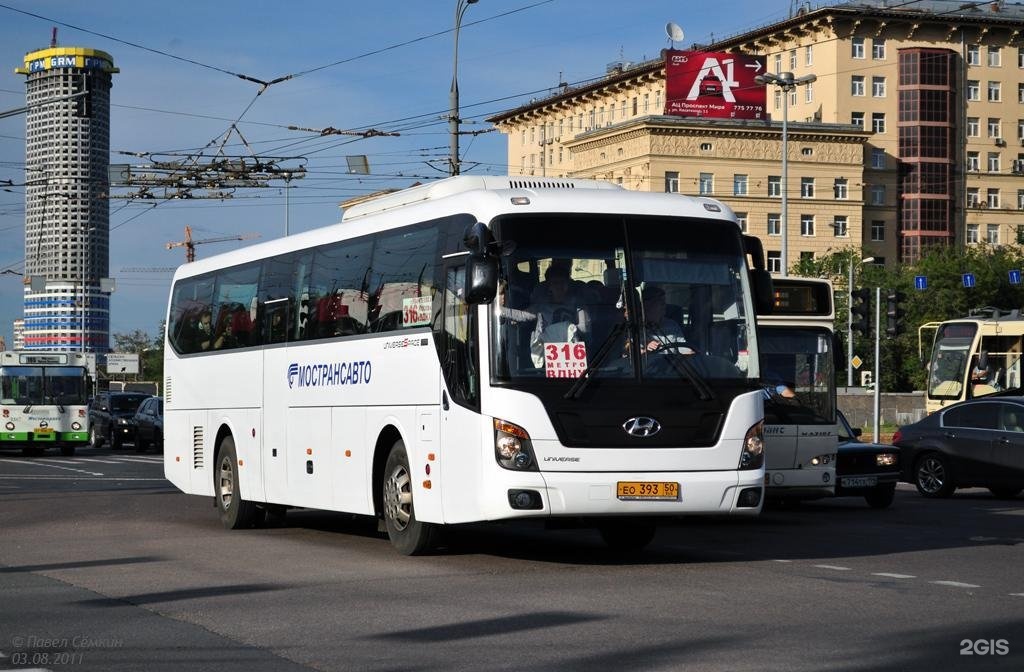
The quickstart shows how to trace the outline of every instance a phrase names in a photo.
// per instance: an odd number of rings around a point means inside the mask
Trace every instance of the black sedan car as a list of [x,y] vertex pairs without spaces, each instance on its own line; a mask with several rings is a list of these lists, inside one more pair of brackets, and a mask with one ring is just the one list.
[[887,508],[893,501],[896,487],[900,474],[900,452],[898,448],[888,445],[861,442],[858,438],[862,431],[858,428],[853,430],[842,412],[837,412],[839,445],[836,467],[836,496],[863,496],[871,508]]
[[161,453],[163,449],[163,399],[159,397],[152,397],[142,402],[134,415],[135,437],[135,447],[137,452],[144,452],[153,444]]
[[901,448],[903,459],[901,480],[915,484],[919,492],[926,497],[948,497],[958,488],[973,487],[986,487],[998,498],[1013,498],[1024,489],[1024,396],[989,396],[955,404],[938,411],[915,423],[901,427],[894,436],[893,443]]

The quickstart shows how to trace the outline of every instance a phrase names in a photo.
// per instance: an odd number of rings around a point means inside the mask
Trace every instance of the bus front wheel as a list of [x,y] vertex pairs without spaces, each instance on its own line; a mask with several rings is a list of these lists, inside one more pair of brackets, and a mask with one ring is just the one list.
[[253,503],[243,499],[240,490],[237,454],[232,436],[226,436],[222,441],[219,449],[215,472],[215,495],[221,523],[228,529],[239,529],[253,526],[258,508]]
[[386,462],[383,476],[382,493],[382,511],[386,531],[393,546],[403,555],[416,555],[426,552],[434,546],[437,529],[435,525],[416,520],[413,499],[413,479],[403,441],[399,440],[393,445]]

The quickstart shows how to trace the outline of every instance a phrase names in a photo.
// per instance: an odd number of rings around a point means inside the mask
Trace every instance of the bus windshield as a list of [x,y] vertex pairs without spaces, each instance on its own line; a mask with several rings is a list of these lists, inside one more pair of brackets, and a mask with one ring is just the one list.
[[788,327],[762,327],[760,334],[761,357],[766,394],[765,406],[766,424],[834,424],[836,416],[835,403],[832,383],[834,379],[834,356],[831,345],[831,333],[825,328],[800,328]]
[[0,391],[2,403],[24,405],[42,405],[49,404],[72,405],[81,405],[86,403],[88,393],[84,368],[78,367],[53,367],[7,366],[0,368]]
[[494,222],[500,240],[515,242],[515,250],[503,260],[499,295],[491,311],[492,371],[495,380],[576,378],[589,368],[602,380],[629,379],[689,381],[698,386],[708,379],[730,379],[747,382],[758,377],[755,334],[744,258],[737,229],[721,221],[684,218],[584,215],[507,216]]
[[940,326],[936,334],[929,369],[928,396],[935,398],[950,398],[955,399],[960,397],[972,346],[978,327],[972,323],[948,323]]

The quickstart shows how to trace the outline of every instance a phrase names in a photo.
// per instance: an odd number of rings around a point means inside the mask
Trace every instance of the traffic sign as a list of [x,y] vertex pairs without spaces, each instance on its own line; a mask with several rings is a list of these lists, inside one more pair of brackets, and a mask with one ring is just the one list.
[[915,277],[914,282],[916,290],[927,290],[927,276],[919,275]]
[[863,360],[859,356],[855,355],[851,358],[851,363],[854,368],[859,369],[863,362]]
[[964,273],[962,276],[963,287],[968,288],[975,288],[975,277],[973,273]]
[[1009,283],[1013,285],[1021,285],[1021,271],[1018,269],[1012,269],[1008,271]]

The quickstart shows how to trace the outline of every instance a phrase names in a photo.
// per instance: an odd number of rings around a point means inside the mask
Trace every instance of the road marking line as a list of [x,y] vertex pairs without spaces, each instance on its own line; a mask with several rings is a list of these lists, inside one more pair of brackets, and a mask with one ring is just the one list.
[[969,541],[982,542],[993,541],[997,539],[997,537],[985,536],[975,536],[969,538]]
[[1011,593],[1010,596],[1013,596],[1024,597],[1024,593]]
[[44,461],[36,460],[23,462],[19,462],[12,460],[2,460],[8,462],[15,462],[19,464],[44,466],[44,467],[60,469],[93,476],[103,476],[103,473],[99,472],[93,472],[52,464]]
[[108,460],[104,460],[93,458],[73,458],[72,462],[76,463],[81,462],[92,462],[106,464],[117,464],[117,462]]
[[849,567],[830,565],[820,564],[818,565],[814,565],[814,567],[818,568],[834,570],[839,571],[849,571],[852,569]]
[[100,474],[87,479],[81,479],[80,477],[61,475],[0,475],[0,480],[63,480],[67,481],[78,480],[97,480],[120,481],[167,481],[163,478],[149,477],[136,477],[124,478],[113,476],[104,476]]
[[931,581],[930,583],[937,585],[941,585],[953,587],[972,588],[980,588],[980,585],[966,583],[953,581]]
[[780,563],[790,563],[794,562],[792,560],[784,559],[775,559],[772,561]]
[[877,576],[890,578],[901,579],[909,579],[916,578],[916,576],[903,574],[879,572],[880,573],[872,573],[872,575]]
[[118,460],[122,462],[131,462],[151,464],[162,464],[163,460],[152,460],[143,458],[131,457],[119,457]]

